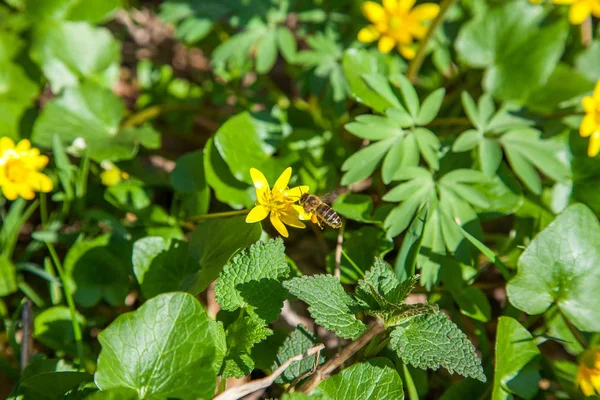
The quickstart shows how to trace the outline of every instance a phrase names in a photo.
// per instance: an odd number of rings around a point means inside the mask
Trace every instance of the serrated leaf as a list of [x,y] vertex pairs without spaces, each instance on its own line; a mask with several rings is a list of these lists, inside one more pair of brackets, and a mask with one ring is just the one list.
[[325,394],[334,400],[344,400],[348,399],[359,400],[369,400],[373,399],[384,400],[399,400],[404,399],[404,392],[401,378],[390,360],[383,358],[375,358],[362,363],[358,363],[327,379],[319,384],[313,393],[317,395],[321,395]]
[[254,314],[249,314],[240,317],[228,327],[226,333],[227,351],[220,374],[224,378],[235,377],[240,378],[249,374],[254,368],[254,362],[250,356],[251,349],[255,344],[260,342],[273,333],[272,331],[264,325],[264,321]]
[[33,40],[30,54],[33,60],[37,62],[50,82],[53,92],[58,93],[62,88],[77,86],[82,79],[90,80],[109,89],[115,84],[118,77],[120,57],[120,45],[106,28],[98,28],[84,22],[48,22],[36,27],[33,34]]
[[354,299],[346,293],[338,279],[330,275],[316,275],[297,278],[284,282],[284,286],[295,296],[309,305],[308,311],[318,324],[344,338],[354,339],[361,335],[368,327],[356,318],[355,314],[358,310],[358,305]]
[[416,119],[416,123],[419,125],[425,125],[431,122],[435,118],[439,111],[445,94],[445,88],[439,88],[428,96],[423,102],[417,118]]
[[600,227],[594,213],[582,204],[575,204],[564,210],[549,226],[536,236],[519,259],[517,275],[508,283],[507,292],[509,299],[514,306],[532,315],[540,314],[546,311],[552,304],[556,304],[566,318],[582,331],[600,331],[600,316],[598,307],[589,301],[600,289],[600,271],[597,267],[600,263],[600,250],[598,246],[600,239]]
[[[286,339],[277,352],[277,358],[271,369],[274,370],[290,358],[299,354],[302,354],[319,343],[315,334],[307,329],[304,325],[299,324]],[[285,383],[290,383],[307,372],[313,369],[315,362],[316,355],[312,355],[301,360],[292,362],[282,375],[275,381],[280,384]],[[323,356],[319,356],[319,363],[322,364],[325,360]]]
[[487,381],[480,360],[476,355],[474,347],[463,332],[443,313],[421,315],[412,319],[404,326],[397,327],[391,334],[391,346],[404,362],[422,369],[432,369],[437,370],[441,365],[451,373],[455,371],[461,375],[474,378],[483,382]]
[[[257,314],[268,322],[276,318],[279,314],[286,296],[284,291],[279,289],[281,280],[287,277],[290,271],[285,255],[283,241],[279,238],[256,243],[234,257],[222,270],[215,288],[215,296],[222,309],[232,311],[242,307],[249,307]],[[263,286],[271,289],[264,291]]]
[[539,390],[539,381],[541,377],[538,368],[540,352],[531,333],[515,320],[509,317],[500,317],[497,330],[495,370],[492,396],[493,400],[511,399],[515,396],[526,399],[533,399]]
[[142,293],[146,298],[150,298],[162,293],[171,291],[180,290],[183,283],[189,276],[198,270],[199,265],[192,260],[189,256],[189,251],[187,242],[171,239],[164,239],[160,237],[147,237],[137,240],[134,244],[132,258],[133,270],[137,280],[140,285]]
[[147,301],[135,311],[121,315],[99,334],[98,338],[102,347],[98,360],[98,368],[95,375],[95,383],[102,390],[118,387],[126,387],[134,389],[143,397],[163,398],[174,397],[183,399],[212,398],[214,394],[217,373],[212,364],[216,354],[215,340],[210,326],[211,322],[199,302],[189,294],[175,292],[159,295]]

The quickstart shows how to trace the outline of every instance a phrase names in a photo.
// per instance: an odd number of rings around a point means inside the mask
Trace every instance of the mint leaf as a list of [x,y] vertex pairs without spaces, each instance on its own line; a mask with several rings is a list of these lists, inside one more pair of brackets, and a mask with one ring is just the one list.
[[507,399],[516,396],[526,399],[532,399],[537,394],[539,387],[540,374],[538,368],[540,352],[534,339],[530,332],[514,319],[509,317],[500,317],[497,331],[495,365],[494,384],[492,396],[495,399]]
[[285,255],[283,241],[279,238],[256,243],[237,255],[223,268],[215,288],[216,300],[224,310],[231,311],[244,307],[248,307],[267,322],[276,319],[280,312],[286,296],[285,292],[281,287],[280,280],[289,276],[289,268]]
[[344,290],[338,279],[330,275],[316,275],[296,278],[284,282],[284,286],[295,296],[310,305],[308,309],[311,315],[318,324],[344,338],[354,339],[361,335],[368,327],[356,318],[355,313],[359,310],[357,302],[348,294]]
[[164,239],[160,237],[147,237],[134,242],[132,258],[134,274],[140,285],[142,293],[146,298],[150,298],[164,292],[180,290],[183,282],[193,273],[198,270],[198,265],[189,256],[188,243],[174,239]]
[[213,398],[217,374],[212,365],[216,353],[215,342],[210,320],[199,302],[192,295],[176,292],[159,295],[149,300],[135,311],[121,315],[99,334],[98,338],[102,347],[98,360],[98,367],[95,377],[95,383],[102,390],[120,387],[128,387],[136,390],[141,398]]
[[354,364],[354,365],[320,383],[315,389],[313,393],[317,395],[326,395],[335,400],[344,400],[348,399],[357,400],[399,400],[404,399],[404,394],[402,381],[394,366],[390,360],[383,358],[375,358],[366,362]]
[[507,292],[510,302],[517,308],[531,315],[541,314],[547,310],[552,304],[556,304],[563,314],[579,329],[585,331],[600,331],[600,309],[590,299],[595,298],[600,291],[600,247],[600,226],[597,218],[591,210],[582,204],[575,204],[564,210],[549,226],[536,236],[518,260],[518,274],[508,283]]
[[270,329],[264,326],[264,321],[253,314],[249,314],[241,316],[229,326],[226,332],[227,353],[225,357],[220,375],[224,378],[235,377],[239,378],[249,374],[254,368],[255,364],[250,355],[251,350],[254,344],[258,343],[273,333]]
[[474,347],[463,332],[443,313],[421,315],[412,319],[403,326],[398,326],[391,334],[391,346],[404,362],[422,369],[430,368],[436,370],[441,366],[445,368],[451,373],[455,371],[461,375],[471,377],[485,382],[486,380],[481,363],[476,354]]
[[[308,330],[304,325],[300,324],[296,328],[286,339],[278,351],[276,360],[272,368],[273,371],[290,358],[297,355],[305,352],[319,343],[314,333]],[[316,355],[311,355],[299,361],[293,361],[280,377],[276,381],[278,384],[291,382],[312,369],[314,365]],[[324,357],[320,356],[319,361],[321,365],[324,361]]]

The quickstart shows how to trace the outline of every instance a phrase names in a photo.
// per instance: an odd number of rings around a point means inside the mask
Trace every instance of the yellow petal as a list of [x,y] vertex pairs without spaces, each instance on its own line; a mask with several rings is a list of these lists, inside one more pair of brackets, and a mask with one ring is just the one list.
[[396,41],[392,38],[388,36],[385,36],[381,37],[378,43],[378,48],[380,52],[385,54],[389,53],[392,48],[394,48]]
[[591,157],[596,157],[600,151],[600,132],[594,132],[590,138],[590,139],[588,147],[588,156]]
[[582,101],[583,108],[586,113],[591,113],[595,111],[596,105],[596,101],[590,96],[585,96]]
[[597,128],[597,126],[595,118],[593,113],[590,113],[585,115],[581,123],[580,128],[579,130],[582,137],[586,137],[593,133]]
[[310,213],[306,212],[302,206],[297,205],[293,205],[293,207],[296,211],[298,214],[298,219],[301,220],[310,220],[312,216],[312,213]]
[[269,213],[269,209],[265,206],[261,205],[256,205],[250,212],[246,217],[246,218],[245,222],[250,223],[254,223],[262,220],[266,218]]
[[4,183],[1,188],[5,198],[9,200],[15,200],[18,196],[18,187],[15,185],[11,183]]
[[0,154],[6,150],[13,150],[15,146],[15,144],[13,140],[11,138],[7,137],[4,137],[0,138]]
[[273,190],[284,191],[287,187],[292,173],[292,169],[293,168],[289,167],[284,170],[275,183],[273,187]]
[[30,200],[34,198],[35,197],[35,193],[34,192],[29,186],[25,185],[20,185],[19,190],[19,195],[23,198],[27,200]]
[[386,11],[391,14],[393,14],[396,10],[398,5],[398,1],[396,0],[383,0],[383,6]]
[[287,238],[289,236],[287,230],[285,226],[282,222],[277,214],[278,213],[271,213],[270,218],[270,220],[272,224],[275,228],[282,236]]
[[267,202],[268,195],[269,191],[269,185],[267,180],[263,174],[258,170],[254,168],[250,168],[250,173],[253,184],[256,190],[257,201],[262,204]]
[[599,101],[600,99],[600,79],[596,84],[594,89],[593,96],[594,100]]
[[47,193],[53,189],[53,183],[51,179],[46,175],[38,172],[33,172],[35,173],[31,173],[28,182],[35,191]]
[[399,47],[399,50],[402,56],[407,59],[410,60],[414,58],[416,54],[416,52],[413,46],[411,45],[404,45]]
[[439,13],[440,9],[439,5],[431,3],[425,3],[427,4],[422,4],[414,8],[410,14],[411,17],[421,22],[425,21],[429,21],[435,18]]
[[292,209],[291,212],[282,213],[279,218],[283,221],[282,222],[290,226],[297,228],[305,228],[305,224],[303,223],[299,220],[299,216],[295,209]]
[[304,185],[302,186],[298,186],[290,189],[285,192],[284,196],[285,196],[295,201],[299,200],[302,195],[309,192],[309,186]]
[[368,20],[374,23],[376,23],[386,18],[386,13],[384,8],[379,4],[372,1],[366,1],[362,6],[363,13]]
[[582,23],[586,19],[590,16],[591,12],[591,4],[587,1],[575,1],[571,6],[569,12],[569,20],[571,24],[578,25]]
[[41,169],[42,169],[48,164],[49,160],[47,156],[43,155],[39,155],[34,158],[34,162],[32,164],[33,168],[38,170]]
[[562,5],[568,5],[572,4],[575,0],[553,0],[552,2],[553,4]]
[[403,10],[410,10],[414,5],[416,0],[398,0],[398,8],[402,9]]
[[31,147],[31,144],[29,140],[27,139],[23,139],[16,145],[15,150],[17,152],[24,152],[28,151]]
[[[600,393],[600,375],[596,374],[592,374],[590,377],[590,379],[591,383],[594,388],[596,393]],[[599,371],[594,371],[597,372]]]
[[587,377],[583,377],[580,381],[579,379],[579,385],[581,390],[584,394],[586,396],[590,396],[594,394],[594,390],[591,384],[587,379]]
[[371,25],[363,28],[358,33],[357,37],[359,41],[364,43],[368,43],[372,42],[376,40],[380,37],[380,34],[375,27]]

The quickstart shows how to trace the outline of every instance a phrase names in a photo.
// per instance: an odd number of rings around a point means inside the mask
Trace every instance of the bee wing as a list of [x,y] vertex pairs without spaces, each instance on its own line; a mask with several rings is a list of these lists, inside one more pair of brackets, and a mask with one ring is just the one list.
[[343,193],[343,189],[341,188],[329,192],[324,194],[318,197],[324,202],[330,204],[334,202],[337,198],[341,194]]

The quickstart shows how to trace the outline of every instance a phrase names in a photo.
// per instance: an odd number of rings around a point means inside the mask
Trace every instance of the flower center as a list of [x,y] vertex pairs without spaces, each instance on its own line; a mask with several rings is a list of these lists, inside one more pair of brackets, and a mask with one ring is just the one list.
[[6,175],[8,180],[16,183],[20,183],[25,181],[29,171],[25,163],[18,159],[9,159],[6,163],[5,167]]
[[403,18],[400,16],[394,15],[390,17],[389,22],[389,29],[393,31],[398,29],[402,27],[403,22]]

